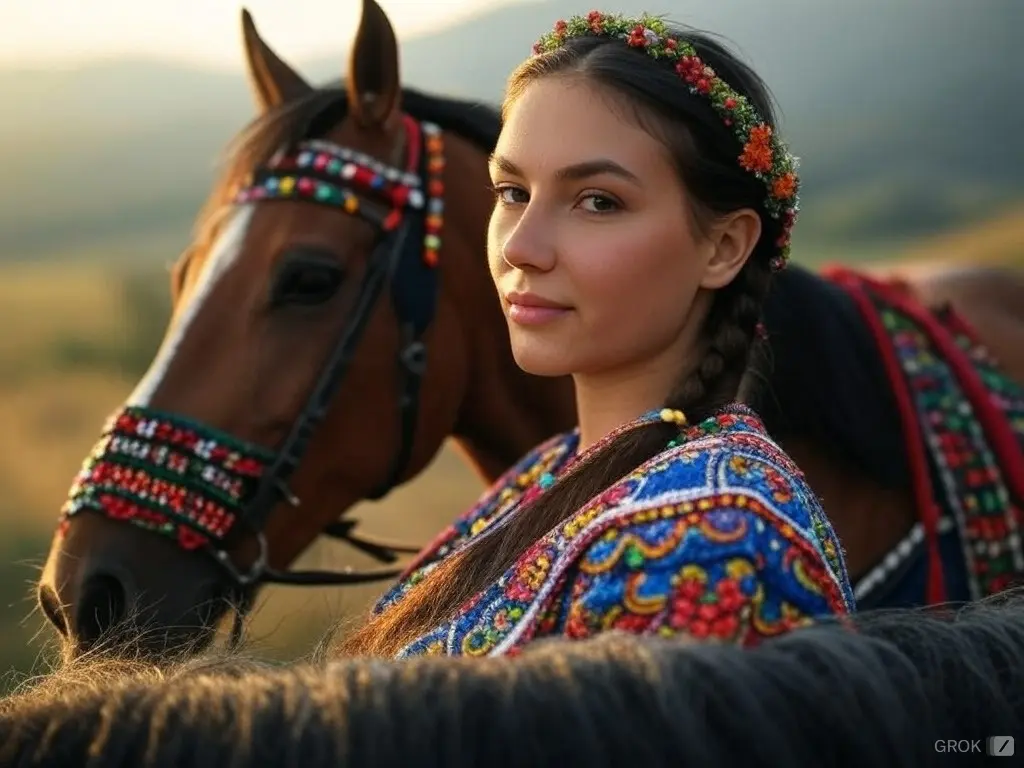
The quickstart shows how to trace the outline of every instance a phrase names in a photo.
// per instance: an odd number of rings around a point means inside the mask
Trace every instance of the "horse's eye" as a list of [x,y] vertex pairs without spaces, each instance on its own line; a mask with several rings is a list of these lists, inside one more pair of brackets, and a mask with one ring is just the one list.
[[271,293],[271,304],[275,306],[290,305],[301,305],[310,306],[325,303],[333,297],[343,282],[345,274],[343,269],[337,264],[325,262],[293,261],[285,263],[275,278]]

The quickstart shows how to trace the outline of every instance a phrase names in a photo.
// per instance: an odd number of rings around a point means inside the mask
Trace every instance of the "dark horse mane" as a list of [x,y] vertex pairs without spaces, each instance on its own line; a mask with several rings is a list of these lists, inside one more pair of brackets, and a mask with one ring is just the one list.
[[763,372],[766,384],[759,393],[755,406],[769,432],[777,439],[798,436],[811,438],[818,448],[855,467],[881,485],[889,489],[905,488],[911,476],[896,398],[875,341],[854,300],[838,285],[799,265],[793,264],[776,276],[764,306],[764,323],[769,335],[770,355]]
[[[755,405],[773,436],[795,434],[810,437],[885,486],[902,488],[909,474],[902,438],[891,429],[899,420],[896,404],[874,343],[852,300],[838,287],[795,263],[776,278],[765,305],[765,322],[773,343],[763,393]],[[278,149],[325,133],[347,115],[348,99],[343,80],[312,90],[309,94],[255,118],[227,148],[226,167],[197,222],[197,240],[206,241],[237,186],[252,169],[267,161]],[[402,90],[402,109],[417,119],[430,121],[459,135],[489,154],[496,144],[501,128],[500,112],[493,106],[479,101],[439,96],[408,87]]]
[[1024,599],[1004,595],[1000,603],[932,614],[909,610],[871,613],[797,630],[753,649],[611,633],[586,641],[542,640],[514,659],[423,658],[403,661],[361,660],[319,661],[279,669],[243,658],[209,659],[166,670],[127,661],[98,661],[61,671],[0,704],[0,766],[257,766],[409,768],[659,766],[726,767],[829,766],[912,768],[948,760],[946,741],[959,740],[958,766],[985,761],[985,739],[993,734],[1012,734],[1024,728]]

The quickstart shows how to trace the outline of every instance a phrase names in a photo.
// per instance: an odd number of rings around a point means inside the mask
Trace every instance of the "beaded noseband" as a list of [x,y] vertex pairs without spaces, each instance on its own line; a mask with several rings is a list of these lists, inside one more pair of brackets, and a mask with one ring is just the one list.
[[[399,353],[401,443],[384,484],[368,498],[380,499],[394,487],[408,464],[415,436],[421,380],[426,368],[426,346],[421,337],[432,322],[438,294],[438,261],[443,211],[443,141],[440,127],[405,116],[404,120],[408,159],[405,171],[390,167],[372,157],[323,140],[306,141],[273,157],[235,197],[236,204],[277,200],[300,200],[325,205],[368,220],[379,234],[348,323],[283,444],[274,452],[180,416],[131,405],[113,415],[75,480],[61,514],[62,530],[72,516],[91,509],[174,539],[183,550],[209,550],[243,591],[261,583],[324,585],[361,583],[395,578],[399,567],[367,571],[278,571],[268,566],[265,525],[280,500],[294,507],[301,503],[287,486],[348,367],[385,285],[390,283],[403,341]],[[372,540],[354,533],[355,520],[343,520],[326,527],[323,534],[344,540],[383,563],[395,564],[400,553],[415,553],[420,548]],[[259,552],[250,568],[240,571],[227,552],[243,529],[256,537]]]

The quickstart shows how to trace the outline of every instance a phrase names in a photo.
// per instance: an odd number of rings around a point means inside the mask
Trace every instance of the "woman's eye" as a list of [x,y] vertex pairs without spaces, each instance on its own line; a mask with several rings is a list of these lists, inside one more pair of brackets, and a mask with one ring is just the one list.
[[584,210],[593,213],[606,213],[618,210],[620,206],[617,201],[609,197],[601,195],[588,195],[581,200],[580,205]]
[[503,186],[495,189],[497,199],[503,204],[508,205],[524,204],[528,202],[528,195],[523,189],[511,186]]

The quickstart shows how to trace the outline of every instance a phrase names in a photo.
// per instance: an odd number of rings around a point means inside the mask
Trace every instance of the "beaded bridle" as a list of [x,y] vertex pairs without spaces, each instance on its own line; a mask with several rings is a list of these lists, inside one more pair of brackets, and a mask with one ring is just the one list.
[[[407,162],[405,171],[390,167],[366,155],[324,140],[308,140],[276,154],[233,199],[236,204],[275,200],[300,200],[325,205],[366,219],[378,232],[354,308],[311,393],[283,443],[273,451],[176,415],[137,406],[126,406],[109,419],[98,442],[78,474],[61,513],[61,531],[71,517],[87,509],[172,537],[183,550],[209,550],[245,597],[259,584],[347,585],[392,579],[401,572],[395,567],[364,571],[279,571],[269,566],[265,527],[272,511],[282,500],[295,508],[301,503],[287,485],[350,364],[385,284],[390,284],[402,341],[398,356],[400,443],[385,482],[367,498],[385,497],[403,475],[411,456],[418,416],[420,387],[427,363],[423,335],[433,320],[439,285],[438,261],[443,213],[443,141],[440,127],[404,116]],[[389,566],[397,562],[401,553],[415,553],[420,548],[376,540],[354,533],[355,520],[342,520],[328,526],[322,534],[343,540]],[[245,528],[259,546],[252,566],[240,570],[228,552]]]

